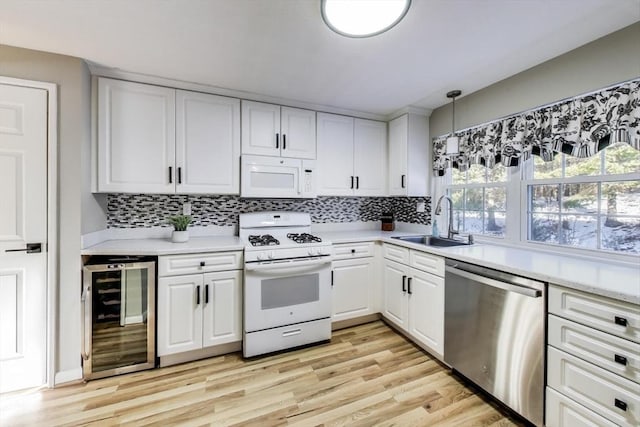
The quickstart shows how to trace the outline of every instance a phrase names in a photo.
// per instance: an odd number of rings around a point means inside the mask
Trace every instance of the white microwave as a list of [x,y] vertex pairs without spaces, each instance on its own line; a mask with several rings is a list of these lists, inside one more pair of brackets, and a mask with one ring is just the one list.
[[263,156],[249,155],[242,155],[241,160],[241,197],[254,198],[316,198],[315,183],[315,160]]

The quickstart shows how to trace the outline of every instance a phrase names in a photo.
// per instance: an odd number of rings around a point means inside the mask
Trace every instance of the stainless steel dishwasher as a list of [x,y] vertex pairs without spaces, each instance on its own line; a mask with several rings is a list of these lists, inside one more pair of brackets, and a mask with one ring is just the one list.
[[475,265],[447,259],[445,273],[445,325],[444,360],[457,372],[476,384],[532,423],[542,426],[544,414],[545,354],[545,318],[546,288],[545,283]]

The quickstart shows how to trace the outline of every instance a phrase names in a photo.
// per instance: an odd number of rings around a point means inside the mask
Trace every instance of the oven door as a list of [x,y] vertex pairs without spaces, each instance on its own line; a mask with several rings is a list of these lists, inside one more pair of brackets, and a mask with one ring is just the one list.
[[244,320],[245,332],[251,332],[313,320],[330,317],[331,313],[330,279],[331,261],[330,256],[323,256],[288,260],[281,260],[265,263],[261,262],[245,264]]

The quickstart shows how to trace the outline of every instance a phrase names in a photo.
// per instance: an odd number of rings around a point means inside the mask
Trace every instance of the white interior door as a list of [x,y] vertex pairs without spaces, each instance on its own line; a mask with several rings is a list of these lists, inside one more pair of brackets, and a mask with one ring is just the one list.
[[[46,377],[46,307],[47,190],[47,90],[0,84],[0,393],[44,384]],[[28,244],[40,244],[42,250],[24,251]]]

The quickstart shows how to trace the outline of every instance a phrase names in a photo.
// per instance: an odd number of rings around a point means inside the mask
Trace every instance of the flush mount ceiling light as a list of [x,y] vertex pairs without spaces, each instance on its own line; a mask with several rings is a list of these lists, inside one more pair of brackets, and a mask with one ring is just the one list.
[[385,32],[401,21],[406,14],[411,4],[411,0],[321,0],[321,10],[323,19],[329,28],[343,36],[360,38],[373,36]]
[[455,98],[461,95],[461,90],[452,90],[446,94],[447,97],[452,99],[452,130],[451,135],[446,140],[446,154],[455,154],[459,152],[459,137],[455,135]]

